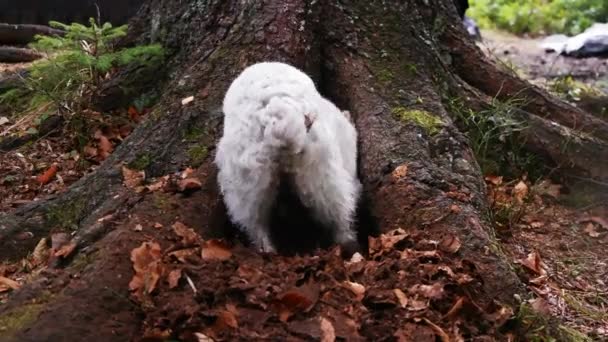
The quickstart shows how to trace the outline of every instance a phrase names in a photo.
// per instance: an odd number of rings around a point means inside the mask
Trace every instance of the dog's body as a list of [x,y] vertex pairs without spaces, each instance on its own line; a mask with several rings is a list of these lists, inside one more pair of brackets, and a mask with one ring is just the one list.
[[312,80],[300,70],[283,63],[268,62],[253,65],[247,68],[233,81],[224,98],[224,133],[219,142],[215,161],[219,170],[218,180],[231,220],[242,228],[259,249],[272,253],[275,249],[269,235],[270,212],[277,195],[281,174],[289,174],[290,182],[302,203],[311,210],[315,218],[331,229],[336,243],[343,245],[355,243],[356,235],[352,226],[361,186],[356,173],[357,137],[356,130],[345,114],[318,93]]

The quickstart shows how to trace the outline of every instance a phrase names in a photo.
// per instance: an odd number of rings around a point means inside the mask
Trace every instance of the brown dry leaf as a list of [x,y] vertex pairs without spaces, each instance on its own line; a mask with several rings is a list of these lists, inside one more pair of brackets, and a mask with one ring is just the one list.
[[20,288],[21,286],[19,283],[13,280],[3,276],[0,276],[0,286],[4,285],[5,286],[13,290],[16,290]]
[[406,294],[401,290],[396,288],[393,291],[398,300],[401,307],[402,308],[406,308],[408,303],[408,299]]
[[538,252],[533,252],[529,254],[528,254],[527,258],[518,260],[518,262],[530,270],[540,275],[544,274],[545,272],[542,267],[542,261]]
[[485,315],[487,320],[494,322],[496,327],[497,326],[502,326],[505,322],[511,318],[512,318],[514,313],[512,309],[508,307],[502,307],[493,313],[488,315]]
[[545,315],[550,315],[551,311],[549,303],[543,298],[538,297],[540,298],[536,298],[529,301],[532,308],[535,312]]
[[587,217],[583,218],[578,221],[580,223],[589,222],[593,222],[601,226],[603,229],[608,230],[608,221],[607,221],[601,217],[597,216],[593,216],[591,217]]
[[163,228],[163,225],[160,223],[156,222],[153,226],[154,228],[159,229]]
[[135,189],[136,188],[142,184],[145,178],[145,173],[144,171],[134,170],[130,169],[125,166],[122,167],[122,171],[124,182],[123,180],[124,185],[131,189]]
[[310,283],[304,285],[285,292],[274,301],[273,306],[274,311],[278,313],[281,321],[285,322],[294,314],[298,312],[308,312],[314,307],[318,300],[319,296],[319,290],[318,285]]
[[457,236],[450,234],[442,239],[439,244],[439,249],[445,252],[450,253],[455,253],[459,250],[461,246],[461,242]]
[[424,310],[428,308],[428,301],[424,300],[414,299],[408,301],[408,309],[412,311],[419,311]]
[[528,186],[523,181],[519,181],[514,187],[512,191],[512,193],[514,197],[519,204],[523,204],[524,200],[528,194]]
[[173,231],[174,229],[175,234],[182,238],[181,243],[186,246],[196,245],[200,245],[203,240],[193,229],[178,221],[177,221],[172,225]]
[[355,294],[356,301],[360,301],[364,298],[366,289],[365,288],[362,284],[356,283],[357,282],[344,281],[344,283],[345,287]]
[[392,177],[397,180],[405,178],[407,176],[408,168],[407,164],[397,166],[392,173]]
[[66,258],[71,255],[76,248],[77,246],[75,242],[74,241],[70,241],[70,242],[64,245],[60,248],[53,254],[55,257],[59,257]]
[[442,342],[450,342],[450,338],[448,334],[440,327],[429,320],[423,317],[423,321],[430,326],[433,330],[440,338]]
[[192,177],[191,177],[179,181],[178,186],[179,193],[180,192],[187,192],[197,190],[202,188],[202,184],[200,180],[196,178]]
[[596,238],[600,236],[600,234],[596,229],[595,225],[592,223],[588,223],[584,229],[584,232],[590,236]]
[[221,261],[229,259],[232,255],[231,251],[228,244],[221,240],[216,239],[212,239],[203,242],[201,256],[203,260],[217,260]]
[[103,135],[100,131],[95,132],[95,136],[98,140],[98,153],[97,153],[101,160],[105,160],[109,157],[113,150],[113,145],[107,137]]
[[238,328],[238,322],[236,317],[234,313],[229,310],[222,310],[218,312],[216,320],[213,325],[211,329],[217,334],[218,334],[225,330],[229,328],[236,329]]
[[38,243],[35,248],[32,254],[32,260],[34,265],[39,265],[43,264],[47,262],[50,255],[50,249],[48,246],[48,239],[46,238],[42,238]]
[[200,252],[198,247],[194,247],[196,248],[190,248],[173,251],[169,253],[168,252],[168,256],[174,257],[179,261],[182,263],[189,263],[192,261],[196,261],[200,262]]
[[197,337],[198,342],[215,342],[215,340],[208,336],[202,333],[198,332],[193,334],[195,335],[196,339]]
[[418,284],[413,286],[409,289],[409,293],[418,294],[430,299],[439,299],[443,297],[445,293],[444,292],[444,285],[440,283],[435,283],[431,285]]
[[371,237],[368,238],[369,246],[369,251],[370,255],[376,254],[385,251],[393,249],[394,246],[409,236],[409,235],[404,229],[399,228],[394,230],[387,233],[381,235],[377,238]]
[[321,334],[321,342],[333,342],[336,340],[336,336],[335,329],[332,323],[327,319],[323,317],[320,318]]
[[489,175],[491,176],[486,176],[485,179],[488,182],[496,186],[497,186],[501,185],[503,181],[503,177],[501,176],[495,176]]
[[146,185],[146,189],[151,192],[154,192],[162,189],[167,185],[169,178],[168,174],[167,176],[160,177],[160,179],[153,183],[149,185]]
[[167,279],[169,286],[170,289],[177,287],[182,276],[182,270],[178,268],[173,270],[168,274]]
[[189,167],[182,171],[182,172],[180,176],[181,179],[185,179],[189,177],[193,174],[195,170]]
[[136,291],[135,295],[139,298],[144,294],[151,294],[155,289],[157,284],[163,273],[163,266],[161,260],[161,248],[159,244],[155,242],[144,242],[141,246],[133,249],[131,253],[131,259],[135,273],[129,285],[130,291]]
[[58,170],[58,165],[54,162],[45,172],[37,177],[36,180],[42,185],[48,184],[55,176]]

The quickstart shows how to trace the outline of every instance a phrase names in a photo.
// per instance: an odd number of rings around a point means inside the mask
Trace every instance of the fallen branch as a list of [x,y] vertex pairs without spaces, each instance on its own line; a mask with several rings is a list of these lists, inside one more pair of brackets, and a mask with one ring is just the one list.
[[32,42],[36,35],[55,35],[60,36],[64,34],[64,31],[41,25],[21,24],[17,25],[13,24],[0,23],[0,44],[13,45],[23,45]]
[[6,46],[0,46],[0,62],[5,63],[15,63],[30,62],[42,58],[41,54],[30,49],[25,48],[21,48]]

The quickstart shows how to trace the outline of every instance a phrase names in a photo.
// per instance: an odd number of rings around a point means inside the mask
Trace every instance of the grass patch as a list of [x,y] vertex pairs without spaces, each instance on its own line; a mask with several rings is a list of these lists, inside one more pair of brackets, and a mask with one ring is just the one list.
[[472,149],[484,175],[494,174],[504,176],[511,179],[521,178],[522,175],[528,175],[528,178],[534,181],[541,178],[544,170],[541,163],[536,156],[524,149],[524,141],[520,133],[528,127],[523,121],[517,119],[516,112],[524,103],[524,99],[512,98],[502,102],[495,97],[486,109],[476,111],[463,107],[458,100],[454,100],[449,103],[450,110],[455,116],[456,122],[467,135]]

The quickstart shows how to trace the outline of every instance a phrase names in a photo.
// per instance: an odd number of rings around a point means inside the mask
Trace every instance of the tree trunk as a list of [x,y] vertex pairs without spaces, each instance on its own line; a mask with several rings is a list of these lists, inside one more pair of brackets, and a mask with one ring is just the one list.
[[[359,134],[360,174],[366,195],[359,227],[362,242],[370,231],[389,232],[399,228],[416,237],[414,248],[422,253],[436,242],[459,241],[462,246],[434,261],[446,269],[467,270],[474,280],[449,291],[447,302],[467,296],[477,308],[516,307],[515,294],[526,296],[523,287],[502,256],[486,216],[485,190],[482,175],[465,136],[456,128],[449,100],[456,96],[472,107],[485,105],[498,91],[495,85],[503,80],[508,94],[525,91],[532,104],[522,109],[531,119],[539,137],[534,146],[558,139],[540,123],[546,117],[567,129],[578,129],[602,146],[606,146],[605,124],[552,98],[540,90],[497,70],[469,41],[452,4],[444,2],[403,1],[399,2],[370,1],[344,4],[332,1],[243,1],[215,0],[188,3],[164,0],[148,1],[131,24],[132,42],[160,41],[171,53],[166,70],[171,79],[161,86],[163,97],[152,113],[94,173],[87,175],[62,194],[27,205],[10,214],[0,214],[0,258],[18,258],[27,255],[41,238],[56,230],[73,229],[79,257],[89,260],[87,266],[74,262],[62,270],[50,271],[17,293],[0,312],[0,318],[20,312],[24,305],[35,306],[35,315],[10,331],[15,341],[65,340],[114,341],[137,339],[142,331],[161,323],[149,317],[150,308],[136,306],[128,300],[128,283],[132,276],[129,252],[143,241],[162,238],[162,232],[134,233],[132,227],[141,220],[169,225],[177,219],[198,230],[204,237],[225,235],[228,223],[216,183],[211,152],[202,161],[188,152],[195,148],[212,152],[222,130],[221,100],[231,81],[247,66],[259,61],[283,61],[301,68],[315,79],[319,91],[353,114]],[[135,193],[122,185],[121,165],[143,160],[147,177],[161,176],[199,163],[196,173],[203,181],[203,189],[190,196]],[[181,308],[154,297],[152,305],[167,314],[174,338],[203,320],[198,312],[218,309],[206,295],[217,284],[203,273],[195,277],[196,288],[203,290],[188,317],[175,318],[171,313]],[[367,320],[357,333],[369,339],[391,339],[401,327],[397,325],[392,332],[374,328],[374,318],[421,325],[420,320],[400,311],[370,304]],[[399,286],[412,287],[425,264],[407,271]],[[472,336],[501,336],[496,327],[480,323],[479,330],[467,332]],[[575,165],[596,177],[605,177],[605,171],[588,171],[582,160]],[[560,150],[540,149],[556,159],[561,158]],[[295,336],[284,329],[274,338],[288,339]],[[435,308],[438,321],[449,307]],[[182,105],[180,99],[195,96],[191,104]],[[255,330],[259,339],[265,334],[262,324]],[[289,282],[275,274],[277,285]],[[280,260],[270,256],[260,265]],[[236,268],[224,268],[225,274],[233,274]],[[449,322],[435,322],[447,330]],[[397,273],[401,268],[395,267],[385,272]],[[589,128],[590,123],[597,124],[597,132]],[[40,298],[45,290],[54,294]]]

